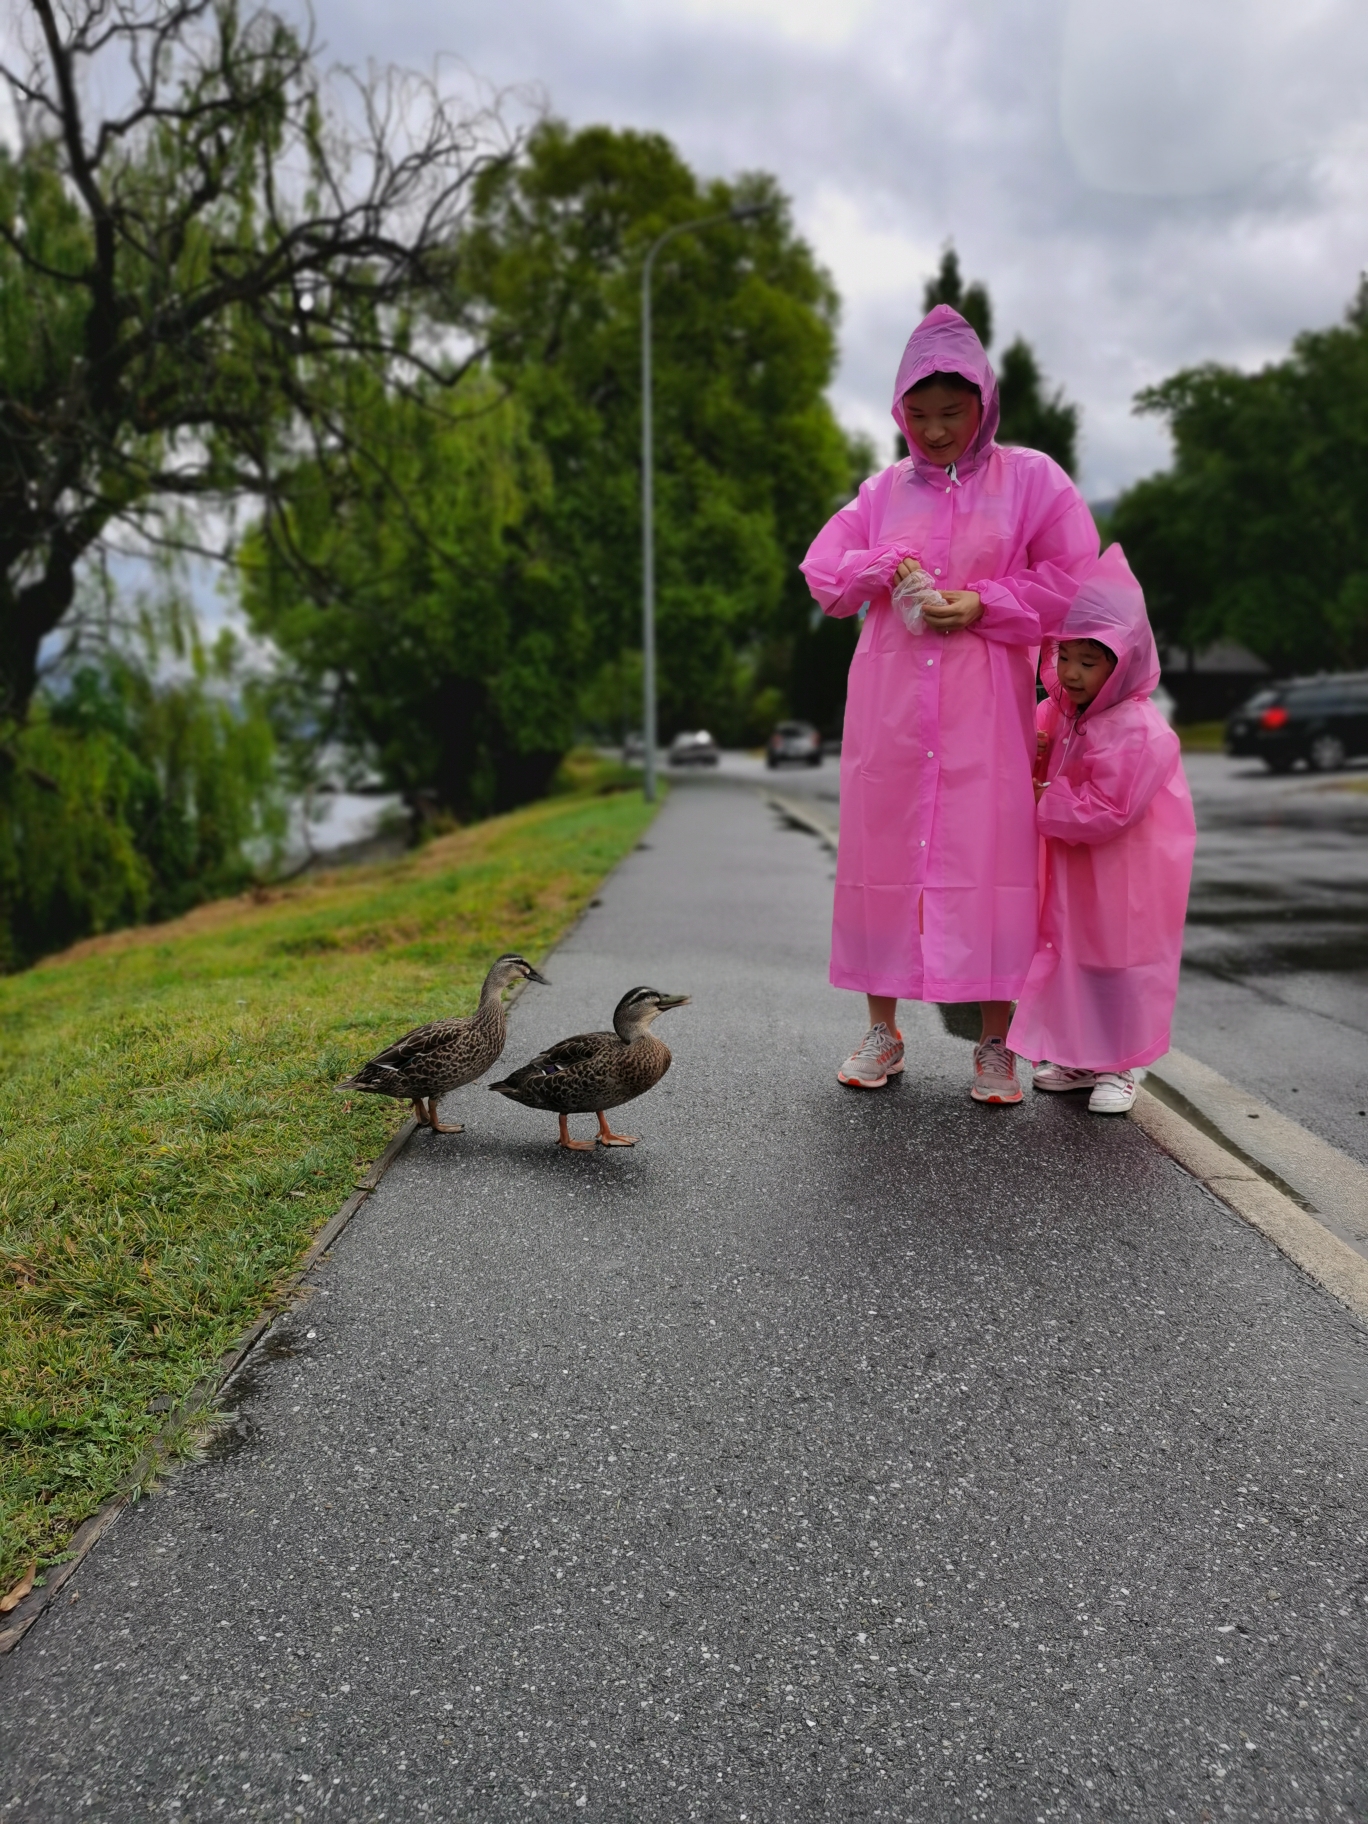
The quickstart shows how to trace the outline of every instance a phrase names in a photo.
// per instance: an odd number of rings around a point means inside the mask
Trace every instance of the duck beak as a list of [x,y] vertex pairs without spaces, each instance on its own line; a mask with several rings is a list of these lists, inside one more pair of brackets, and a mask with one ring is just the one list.
[[548,979],[537,970],[528,965],[523,972],[526,980],[548,986],[552,985]]
[[659,995],[657,1004],[660,1011],[666,1010],[689,1003],[692,997],[682,994],[680,995]]

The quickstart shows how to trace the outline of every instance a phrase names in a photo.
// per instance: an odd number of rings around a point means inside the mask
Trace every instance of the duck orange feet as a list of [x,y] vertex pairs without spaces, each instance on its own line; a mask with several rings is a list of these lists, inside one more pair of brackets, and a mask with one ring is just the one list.
[[560,1133],[558,1144],[563,1148],[570,1150],[593,1151],[596,1145],[596,1140],[582,1141],[571,1138],[568,1129],[568,1118],[564,1113],[558,1117]]
[[597,1114],[599,1125],[598,1143],[607,1146],[634,1146],[638,1137],[615,1134],[609,1126],[604,1111],[599,1110]]

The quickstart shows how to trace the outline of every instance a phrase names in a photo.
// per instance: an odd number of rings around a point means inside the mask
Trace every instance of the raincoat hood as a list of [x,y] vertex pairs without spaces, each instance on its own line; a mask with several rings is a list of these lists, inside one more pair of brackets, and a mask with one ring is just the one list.
[[1113,544],[1096,560],[1082,580],[1057,634],[1043,643],[1040,667],[1041,680],[1049,694],[1065,714],[1074,715],[1074,705],[1059,683],[1056,662],[1060,641],[1089,638],[1104,644],[1117,656],[1115,668],[1085,712],[1089,719],[1110,706],[1127,699],[1148,700],[1160,681],[1160,664],[1141,589],[1119,544]]
[[997,382],[984,347],[970,324],[950,306],[942,304],[935,306],[913,332],[905,348],[897,374],[892,409],[893,419],[906,441],[917,473],[927,480],[943,482],[945,470],[922,455],[909,430],[903,410],[903,396],[914,384],[933,373],[954,372],[978,387],[982,403],[982,419],[974,440],[956,464],[957,477],[970,475],[991,450],[1000,420]]

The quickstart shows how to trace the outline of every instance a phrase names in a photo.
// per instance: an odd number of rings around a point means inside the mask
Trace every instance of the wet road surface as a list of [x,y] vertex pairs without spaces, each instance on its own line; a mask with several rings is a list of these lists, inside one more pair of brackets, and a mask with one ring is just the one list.
[[909,1009],[906,1082],[876,1096],[840,1089],[832,1067],[850,1033],[850,999],[825,985],[830,858],[744,790],[682,790],[546,969],[553,982],[513,1010],[508,1063],[563,1033],[600,1025],[623,989],[642,980],[695,998],[662,1022],[676,1066],[618,1125],[643,1137],[635,1151],[566,1156],[551,1145],[554,1121],[473,1089],[446,1101],[465,1134],[416,1138],[315,1276],[316,1296],[280,1326],[237,1395],[242,1417],[219,1454],[119,1520],[60,1602],[0,1667],[0,1818],[39,1820],[505,1819],[951,1821],[1234,1819],[1249,1824],[1362,1819],[1367,1813],[1368,1340],[1362,1327],[1126,1123],[1104,1124],[1061,1097],[984,1110],[967,1097],[967,1051],[927,1008]]

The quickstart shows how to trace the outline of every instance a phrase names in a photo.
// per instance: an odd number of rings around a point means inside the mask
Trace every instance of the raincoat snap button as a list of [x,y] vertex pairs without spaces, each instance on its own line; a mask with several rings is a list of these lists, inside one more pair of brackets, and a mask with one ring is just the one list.
[[942,572],[940,567],[936,567],[933,573],[937,576],[941,576]]
[[932,666],[934,662],[932,659],[928,659],[925,663],[929,666]]

